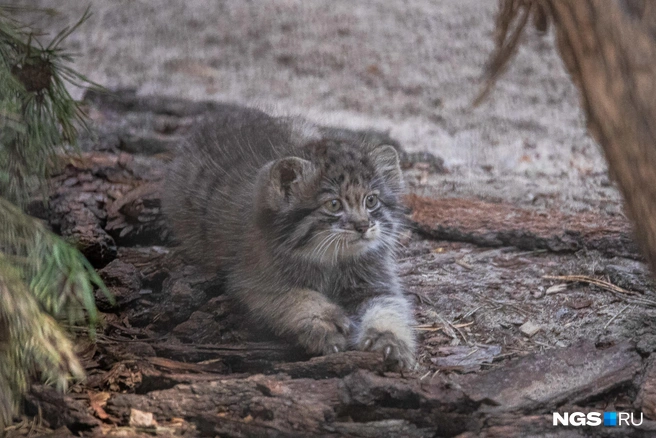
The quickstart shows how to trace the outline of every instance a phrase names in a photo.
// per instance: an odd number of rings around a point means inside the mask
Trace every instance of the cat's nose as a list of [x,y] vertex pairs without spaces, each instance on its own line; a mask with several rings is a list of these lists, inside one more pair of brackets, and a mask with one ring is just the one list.
[[354,223],[354,227],[356,231],[362,234],[366,233],[370,226],[369,221],[364,221],[360,222]]

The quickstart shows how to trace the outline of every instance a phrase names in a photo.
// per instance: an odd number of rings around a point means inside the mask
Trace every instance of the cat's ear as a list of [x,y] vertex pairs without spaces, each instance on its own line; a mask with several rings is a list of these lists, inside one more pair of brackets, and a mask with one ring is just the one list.
[[369,153],[377,171],[393,189],[399,191],[403,189],[403,178],[400,166],[400,160],[397,151],[393,146],[387,145],[382,145],[375,148]]
[[298,191],[300,185],[311,176],[314,171],[314,167],[309,161],[296,157],[288,157],[277,160],[271,162],[266,165],[258,172],[257,182],[258,204],[267,206],[271,209],[277,209],[285,202],[289,202],[290,198]]

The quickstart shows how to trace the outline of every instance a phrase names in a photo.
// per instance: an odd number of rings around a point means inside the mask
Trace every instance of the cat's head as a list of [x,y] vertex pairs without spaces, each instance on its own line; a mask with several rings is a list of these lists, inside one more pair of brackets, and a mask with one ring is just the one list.
[[403,208],[399,201],[404,189],[397,151],[391,146],[386,145],[374,147],[358,146],[336,141],[324,141],[308,145],[299,151],[299,156],[280,159],[267,164],[258,172],[257,199],[258,223],[275,250],[318,263],[335,263],[373,251],[390,251],[396,247],[403,215]]

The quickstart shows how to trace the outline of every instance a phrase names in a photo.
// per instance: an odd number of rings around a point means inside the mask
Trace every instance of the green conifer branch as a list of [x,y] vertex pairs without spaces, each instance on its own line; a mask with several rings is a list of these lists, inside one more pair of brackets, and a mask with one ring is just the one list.
[[93,337],[97,316],[93,288],[99,288],[109,297],[107,290],[87,260],[75,249],[49,231],[41,222],[24,214],[21,208],[37,188],[43,187],[51,171],[56,153],[66,146],[74,144],[80,127],[86,128],[85,116],[79,105],[69,94],[65,84],[97,86],[69,66],[74,56],[62,48],[62,42],[90,16],[88,8],[77,23],[64,29],[44,47],[34,32],[11,16],[18,8],[0,5],[0,436],[32,379],[38,375],[45,381],[64,390],[70,378],[81,378],[84,374],[69,338],[58,323],[66,319],[71,324],[88,321]]

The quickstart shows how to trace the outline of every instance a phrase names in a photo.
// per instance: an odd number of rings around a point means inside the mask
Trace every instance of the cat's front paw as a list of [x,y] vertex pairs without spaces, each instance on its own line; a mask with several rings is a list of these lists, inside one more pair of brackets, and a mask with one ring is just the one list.
[[316,313],[301,320],[297,330],[299,343],[311,354],[320,354],[325,355],[345,351],[347,347],[347,340],[350,329],[350,321],[341,308],[332,304],[326,304]]
[[380,331],[375,328],[369,328],[361,336],[357,346],[361,350],[366,351],[381,352],[386,363],[397,369],[411,369],[415,366],[414,343],[410,340],[404,340],[399,337],[393,331]]

